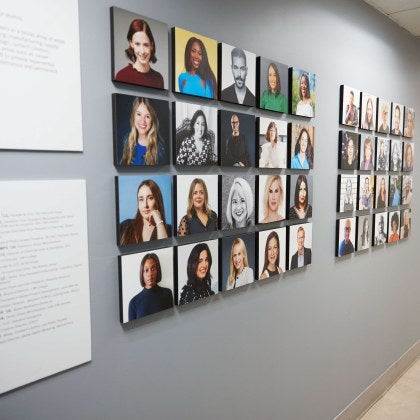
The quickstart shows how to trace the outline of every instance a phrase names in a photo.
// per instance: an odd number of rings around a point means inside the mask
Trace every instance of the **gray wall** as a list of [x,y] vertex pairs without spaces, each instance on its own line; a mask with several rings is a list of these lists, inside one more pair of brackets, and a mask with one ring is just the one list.
[[[337,414],[419,338],[420,292],[418,252],[415,248],[420,228],[417,218],[420,195],[414,194],[412,239],[339,260],[334,258],[339,85],[343,83],[420,109],[419,90],[420,44],[397,26],[360,1],[309,0],[305,1],[249,0],[234,2],[219,0],[200,2],[190,0],[116,1],[95,0],[80,2],[83,121],[85,150],[83,154],[11,152],[0,152],[0,178],[5,179],[87,178],[93,355],[91,363],[9,393],[0,399],[0,418],[5,419],[201,419],[327,419]],[[115,205],[113,176],[117,173],[112,162],[111,93],[117,91],[110,78],[110,37],[109,8],[113,4],[244,48],[263,56],[317,73],[316,159],[314,172],[313,265],[304,270],[284,274],[279,280],[259,284],[172,312],[154,316],[126,330],[119,325],[117,263],[118,248],[115,244]],[[137,90],[126,87],[118,91],[132,93]],[[418,168],[414,173],[416,194],[418,175]]]

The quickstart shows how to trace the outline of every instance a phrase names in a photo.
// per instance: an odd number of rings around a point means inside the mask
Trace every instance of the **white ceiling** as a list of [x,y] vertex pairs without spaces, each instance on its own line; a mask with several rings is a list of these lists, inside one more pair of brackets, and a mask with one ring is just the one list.
[[363,0],[379,11],[387,16],[392,20],[405,29],[418,39],[420,39],[420,0]]

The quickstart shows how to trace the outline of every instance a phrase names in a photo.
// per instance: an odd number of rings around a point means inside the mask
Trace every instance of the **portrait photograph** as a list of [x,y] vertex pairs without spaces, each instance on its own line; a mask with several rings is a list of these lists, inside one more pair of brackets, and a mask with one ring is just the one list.
[[360,143],[360,160],[359,169],[363,171],[370,171],[374,169],[375,153],[375,138],[371,134],[367,135],[362,133]]
[[184,305],[198,300],[207,298],[218,293],[219,287],[219,239],[206,241],[179,246],[175,247],[175,274],[176,278],[175,283],[175,305]]
[[256,136],[255,119],[254,115],[235,112],[224,110],[219,111],[219,121],[220,127],[219,131],[220,143],[219,147],[220,153],[220,165],[224,167],[244,168],[255,167]]
[[401,204],[402,194],[402,176],[395,175],[391,175],[390,177],[389,186],[389,197],[388,206],[393,207],[397,206]]
[[258,168],[287,168],[287,122],[277,119],[262,117],[257,118],[259,138],[258,139]]
[[257,175],[258,189],[258,196],[257,217],[258,223],[262,224],[283,221],[286,217],[287,185],[287,175],[273,174],[268,175]]
[[373,215],[374,219],[374,232],[373,243],[372,241],[373,246],[384,245],[387,241],[388,212],[381,212],[381,213],[377,213]]
[[362,215],[357,217],[357,232],[356,251],[360,251],[365,250],[370,248],[372,243],[372,215]]
[[402,163],[403,159],[402,148],[403,143],[401,141],[392,139],[390,142],[390,154],[389,171],[394,172],[398,172],[402,170]]
[[393,211],[389,212],[388,219],[388,243],[396,242],[399,241],[400,237],[400,211],[394,210],[396,211]]
[[221,277],[219,281],[221,291],[233,290],[254,282],[257,278],[255,259],[255,233],[249,233],[221,238]]
[[400,215],[400,240],[405,239],[409,237],[411,233],[411,210],[412,209],[409,208],[401,210]]
[[258,232],[258,269],[256,277],[260,280],[265,280],[269,278],[276,277],[280,274],[286,271],[287,250],[286,231],[286,227],[282,227]]
[[120,94],[113,94],[114,155],[114,164],[117,166],[145,166],[154,165],[158,166],[169,165],[170,150],[169,141],[169,103],[166,101],[144,97],[139,97]]
[[380,133],[387,134],[390,132],[391,112],[391,104],[389,101],[379,98],[378,97],[377,106],[377,123],[376,127],[377,127],[376,131]]
[[305,70],[293,68],[289,68],[289,83],[291,84],[289,102],[290,113],[294,115],[308,117],[315,117],[316,107],[316,75]]
[[391,125],[391,135],[402,136],[403,134],[404,112],[404,106],[398,103],[393,102],[392,104]]
[[386,138],[381,137],[377,137],[376,140],[376,157],[375,170],[378,171],[388,171],[389,167],[389,140]]
[[150,251],[119,256],[120,314],[120,322],[125,323],[174,307],[174,281],[173,264],[167,262],[173,260],[173,247],[168,247]]
[[313,200],[313,179],[312,175],[302,174],[297,175],[289,175],[289,204],[288,219],[292,221],[312,218]]
[[289,123],[288,127],[290,134],[290,151],[289,155],[290,163],[289,167],[292,169],[303,170],[314,168],[314,151],[315,131],[315,127],[311,125],[306,125],[298,123]]
[[255,175],[251,174],[237,174],[240,176],[229,174],[222,175],[221,192],[221,226],[223,231],[227,231],[252,226],[255,224]]
[[364,92],[362,92],[361,97],[361,109],[360,128],[362,129],[371,131],[376,130],[376,115],[377,97]]
[[116,176],[116,183],[117,227],[117,242],[119,246],[126,246],[151,241],[162,240],[172,236],[172,175],[149,175],[144,176],[135,175],[129,176]]
[[414,138],[415,120],[415,109],[413,108],[407,107],[405,108],[404,127],[404,137],[410,138]]
[[217,99],[218,89],[218,55],[217,40],[177,27],[173,27],[172,32],[173,62],[173,88],[174,92],[211,99]]
[[174,139],[173,148],[175,165],[180,166],[206,166],[217,165],[218,161],[217,114],[217,108],[196,104],[177,101],[174,104],[174,114],[173,118],[174,124]]
[[311,264],[312,260],[312,223],[303,223],[289,226],[289,248],[288,246],[289,254],[288,253],[289,264],[288,269],[291,270],[305,266]]
[[375,208],[378,209],[387,207],[388,203],[389,183],[389,177],[386,175],[376,175],[375,178]]
[[358,168],[359,164],[359,152],[360,134],[354,132],[346,131],[339,131],[339,168],[346,170],[353,170]]
[[413,169],[414,149],[414,144],[407,141],[404,141],[403,162],[403,171],[406,172],[411,172]]
[[258,108],[283,113],[288,113],[289,97],[289,87],[288,66],[284,64],[262,57],[257,57],[258,79]]
[[358,175],[358,183],[359,189],[358,202],[358,206],[357,210],[369,210],[374,207],[375,177],[374,175]]
[[413,187],[413,176],[411,175],[403,175],[402,178],[402,200],[401,204],[403,205],[407,205],[411,204]]
[[219,43],[219,82],[220,92],[219,99],[227,102],[244,105],[250,107],[255,107],[256,102],[255,98],[256,92],[256,54],[246,51],[242,48],[233,46],[225,43]]
[[355,252],[356,225],[356,217],[346,217],[348,218],[339,219],[337,220],[336,229],[336,239],[337,237],[336,246],[336,257],[342,257],[351,254]]
[[337,197],[339,197],[337,211],[341,213],[344,212],[355,211],[357,206],[357,192],[358,190],[357,185],[358,175],[346,175],[342,174],[338,176],[338,188]]
[[360,109],[360,98],[361,94],[360,90],[344,85],[340,85],[340,102],[341,106],[340,113],[340,124],[346,125],[348,126],[359,127]]
[[168,24],[116,7],[111,7],[111,41],[112,77],[114,81],[135,85],[159,89],[168,90],[169,59],[168,38]]
[[219,183],[220,175],[199,174],[201,175],[178,175],[174,176],[174,197],[176,197],[176,216],[177,236],[186,236],[200,233],[213,232],[219,230]]

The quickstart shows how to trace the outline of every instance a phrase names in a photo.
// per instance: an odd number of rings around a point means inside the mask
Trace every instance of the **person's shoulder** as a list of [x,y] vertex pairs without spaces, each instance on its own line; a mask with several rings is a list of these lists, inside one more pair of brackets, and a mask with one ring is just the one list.
[[115,77],[115,80],[123,80],[129,75],[132,73],[134,68],[133,67],[131,63],[129,63],[129,64],[118,71]]

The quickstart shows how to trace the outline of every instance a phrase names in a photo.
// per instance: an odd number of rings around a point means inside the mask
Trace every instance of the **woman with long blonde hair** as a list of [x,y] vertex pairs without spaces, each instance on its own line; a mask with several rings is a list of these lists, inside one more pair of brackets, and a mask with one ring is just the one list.
[[234,239],[232,244],[230,256],[230,273],[226,285],[226,290],[230,290],[254,282],[254,276],[253,269],[249,267],[246,247],[244,241],[238,237]]

